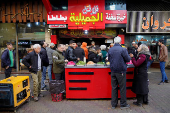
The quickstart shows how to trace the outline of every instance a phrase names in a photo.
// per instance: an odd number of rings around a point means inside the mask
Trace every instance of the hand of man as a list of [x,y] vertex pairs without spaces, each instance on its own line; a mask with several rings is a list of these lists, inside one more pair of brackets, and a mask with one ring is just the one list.
[[102,56],[102,53],[97,54],[100,56]]
[[8,66],[5,68],[8,69],[10,67]]
[[68,62],[68,60],[65,60],[65,62]]
[[32,66],[28,67],[31,68],[31,67]]
[[80,59],[81,58],[77,58],[78,62]]
[[129,54],[131,58],[135,56],[131,53]]

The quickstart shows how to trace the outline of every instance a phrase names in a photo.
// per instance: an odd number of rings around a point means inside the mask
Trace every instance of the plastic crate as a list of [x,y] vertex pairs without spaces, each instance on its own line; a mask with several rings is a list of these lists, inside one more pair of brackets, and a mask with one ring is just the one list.
[[59,102],[63,100],[63,93],[58,93],[60,94],[51,94],[52,100],[54,102]]

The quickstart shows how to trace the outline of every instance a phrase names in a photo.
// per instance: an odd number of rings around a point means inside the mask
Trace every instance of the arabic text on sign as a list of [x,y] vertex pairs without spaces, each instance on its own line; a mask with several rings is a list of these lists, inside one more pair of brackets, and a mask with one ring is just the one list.
[[117,19],[118,22],[122,22],[126,17],[125,14],[121,17],[120,18],[120,14],[118,14],[115,16],[113,16],[113,14],[106,13],[107,17],[106,15],[106,20],[116,21]]
[[87,14],[88,12],[92,12],[89,14],[93,15],[91,14],[97,14],[97,13],[99,10],[98,5],[94,5],[93,9],[92,7],[91,9],[91,5],[87,6],[84,6],[84,9],[82,11],[83,14]]
[[170,18],[169,17],[168,21],[169,22],[164,21],[164,25],[165,26],[161,27],[159,25],[159,21],[157,20],[153,21],[153,14],[151,17],[151,23],[149,23],[149,21],[145,18],[147,17],[143,17],[143,20],[146,21],[146,27],[144,22],[143,21],[142,27],[143,29],[148,30],[150,26],[151,27],[153,28],[151,29],[156,29],[156,30],[160,27],[160,29],[166,29],[166,27],[170,27],[170,23],[167,23],[170,22]]
[[142,40],[137,40],[137,42],[146,41],[148,41],[146,39],[142,38],[140,39]]
[[82,16],[82,13],[79,13],[79,16],[75,16],[75,13],[71,13],[71,15],[69,19],[71,22],[75,22],[76,25],[80,25],[80,21],[81,22],[83,26],[84,24],[85,26],[86,22],[92,22],[94,25],[96,21],[97,23],[99,21],[99,17],[100,17],[100,21],[103,21],[103,13],[97,13],[97,18],[94,16],[88,17]]
[[49,25],[49,28],[66,28],[66,25]]
[[59,21],[63,21],[66,22],[67,18],[67,16],[65,16],[65,17],[60,14],[60,16],[56,15],[57,16],[52,15],[48,15],[48,20],[51,21],[57,21],[55,20]]

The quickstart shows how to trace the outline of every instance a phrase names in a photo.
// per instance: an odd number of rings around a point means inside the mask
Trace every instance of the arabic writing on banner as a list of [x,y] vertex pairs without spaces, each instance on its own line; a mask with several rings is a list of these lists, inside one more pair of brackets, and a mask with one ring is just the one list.
[[63,24],[59,25],[61,24],[57,24],[55,25],[49,25],[49,28],[66,28],[66,25],[61,25]]
[[95,1],[91,0],[90,2],[90,0],[84,1],[85,0],[80,0],[73,2],[71,1],[73,0],[69,0],[68,3],[68,13],[69,17],[68,24],[68,28],[73,28],[73,29],[77,27],[79,29],[84,29],[88,30],[90,27],[95,29],[96,28],[101,29],[105,29],[105,18],[103,18],[103,13],[105,10],[105,6],[104,8],[105,2],[104,0]]
[[[154,16],[153,15],[151,16],[151,21],[150,21],[150,24],[149,21],[146,19],[146,17],[143,17],[143,20],[146,21],[146,25],[145,25],[145,22],[143,22],[142,27],[144,29],[148,30],[151,27],[152,29],[155,29],[158,30],[160,28],[160,29],[169,29],[170,30],[170,28],[167,28],[167,27],[170,27],[170,18],[168,19],[168,22],[165,21],[163,22],[164,23],[164,26],[161,27],[159,24],[159,21],[158,20],[153,21],[153,18]],[[169,23],[168,23],[169,22]]]
[[113,23],[122,24],[126,24],[127,22],[127,11],[125,10],[105,10],[105,15],[106,13],[105,18],[106,18],[105,23],[111,23],[109,24]]
[[66,30],[59,30],[59,37],[62,38],[77,38],[81,37],[82,38],[114,38],[116,35],[116,31],[115,29],[111,29],[107,28],[104,30],[89,30],[88,34],[85,34],[83,30],[73,30],[75,29],[68,30],[64,29]]
[[47,24],[68,24],[68,29],[81,29],[85,30],[94,29],[105,29],[105,24],[126,24],[127,22],[127,11],[125,10],[105,10],[105,1],[103,0],[94,1],[92,0],[85,0],[87,1],[81,0],[68,0],[68,11],[53,11],[49,14],[47,14]]

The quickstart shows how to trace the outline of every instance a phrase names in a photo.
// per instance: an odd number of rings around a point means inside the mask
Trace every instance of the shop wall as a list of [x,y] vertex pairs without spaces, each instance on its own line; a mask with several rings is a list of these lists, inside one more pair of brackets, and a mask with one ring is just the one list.
[[42,0],[23,0],[25,1],[20,0],[16,0],[11,2],[12,1],[6,0],[8,1],[2,0],[0,2],[0,23],[13,23],[20,22],[18,23],[27,22],[46,22],[47,18],[47,13],[45,8],[42,2]]

